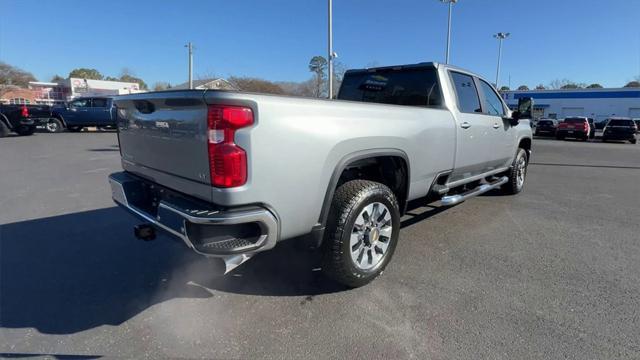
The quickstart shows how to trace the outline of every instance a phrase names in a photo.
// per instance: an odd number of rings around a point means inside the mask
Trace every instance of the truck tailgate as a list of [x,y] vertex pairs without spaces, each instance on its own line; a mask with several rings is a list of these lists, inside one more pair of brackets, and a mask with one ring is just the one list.
[[158,172],[206,184],[210,183],[209,165],[207,145],[207,106],[203,98],[204,91],[175,91],[129,95],[115,99],[117,111],[120,148],[125,170],[127,165],[138,168],[148,168]]

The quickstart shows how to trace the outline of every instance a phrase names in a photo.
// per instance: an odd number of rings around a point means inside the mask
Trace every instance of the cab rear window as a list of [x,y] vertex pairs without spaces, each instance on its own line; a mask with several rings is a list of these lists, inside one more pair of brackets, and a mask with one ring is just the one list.
[[432,68],[411,68],[409,69],[378,69],[374,71],[361,71],[349,72],[345,75],[337,99],[364,102],[412,106],[442,107],[442,95],[436,71]]
[[587,121],[586,119],[574,118],[568,118],[564,120],[564,123],[575,124],[579,124],[586,123]]
[[617,119],[613,119],[609,121],[608,126],[622,126],[635,127],[635,123],[631,120]]

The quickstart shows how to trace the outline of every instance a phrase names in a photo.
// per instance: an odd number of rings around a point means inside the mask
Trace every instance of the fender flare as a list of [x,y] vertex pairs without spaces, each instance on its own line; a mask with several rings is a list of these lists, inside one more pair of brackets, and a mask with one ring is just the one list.
[[[378,149],[369,149],[355,152],[345,155],[335,166],[328,184],[325,194],[318,222],[312,229],[312,237],[315,246],[320,246],[322,242],[332,200],[340,177],[349,164],[361,160],[375,157],[388,156],[399,157],[403,159],[407,166],[407,176],[405,188],[405,194],[409,196],[410,178],[411,172],[409,158],[405,152],[399,149],[389,148],[382,148]],[[399,210],[403,213],[408,202],[405,198],[404,207]]]

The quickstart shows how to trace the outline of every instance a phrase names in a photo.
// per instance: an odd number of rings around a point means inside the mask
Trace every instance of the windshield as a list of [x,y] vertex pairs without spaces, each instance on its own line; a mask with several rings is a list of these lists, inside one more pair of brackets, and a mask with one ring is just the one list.
[[359,71],[346,74],[341,87],[338,99],[365,102],[401,105],[438,107],[442,105],[442,97],[435,69],[431,68],[413,69],[383,69],[372,72]]

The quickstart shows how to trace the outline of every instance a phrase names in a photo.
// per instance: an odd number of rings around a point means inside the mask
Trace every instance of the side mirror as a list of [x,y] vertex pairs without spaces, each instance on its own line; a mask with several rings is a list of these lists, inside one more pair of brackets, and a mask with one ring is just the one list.
[[519,119],[532,119],[533,103],[533,99],[529,97],[524,97],[519,99],[518,104]]
[[521,118],[521,114],[519,110],[515,110],[511,113],[511,117],[508,120],[511,126],[516,126],[518,125]]

